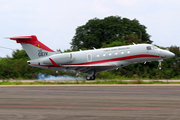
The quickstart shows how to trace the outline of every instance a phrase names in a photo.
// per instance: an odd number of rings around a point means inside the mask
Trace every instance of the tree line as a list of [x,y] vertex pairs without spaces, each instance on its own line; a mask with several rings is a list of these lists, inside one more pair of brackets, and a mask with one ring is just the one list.
[[[102,79],[132,79],[136,78],[149,79],[180,79],[180,56],[179,47],[175,46],[172,46],[168,48],[171,52],[175,53],[176,56],[172,58],[166,59],[162,62],[162,68],[163,69],[159,70],[157,61],[147,62],[146,64],[142,63],[138,63],[126,66],[126,67],[119,68],[118,70],[105,71],[105,72],[98,73],[97,78]],[[0,60],[0,69],[1,67],[0,74],[0,79],[37,79],[38,74],[41,73],[46,75],[50,75],[59,76],[66,75],[75,76],[75,74],[62,72],[60,70],[57,74],[54,70],[48,70],[29,66],[26,62],[30,59],[29,58],[24,50],[17,50],[12,52],[12,57],[8,57],[2,58]],[[80,75],[83,76],[84,74]]]

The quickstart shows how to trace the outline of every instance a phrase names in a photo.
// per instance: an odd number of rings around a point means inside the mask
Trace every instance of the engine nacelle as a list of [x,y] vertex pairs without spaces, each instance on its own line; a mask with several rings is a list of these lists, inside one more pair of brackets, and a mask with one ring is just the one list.
[[65,53],[61,54],[57,54],[49,56],[43,59],[42,62],[44,64],[52,64],[52,63],[49,58],[51,58],[55,63],[59,65],[64,64],[65,64],[69,63],[73,60],[72,55],[71,53]]

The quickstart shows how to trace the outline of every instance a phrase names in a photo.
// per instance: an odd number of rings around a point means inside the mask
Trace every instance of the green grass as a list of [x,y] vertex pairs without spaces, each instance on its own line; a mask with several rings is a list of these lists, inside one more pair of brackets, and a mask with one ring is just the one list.
[[180,84],[180,83],[175,82],[177,83],[168,82],[168,83],[167,82],[155,81],[145,82],[141,80],[128,81],[116,80],[104,80],[88,81],[80,81],[76,80],[75,82],[64,82],[56,81],[58,82],[43,81],[27,82],[21,82],[15,81],[17,82],[10,82],[9,80],[5,80],[7,81],[0,82],[0,85],[65,85],[78,84],[82,84],[82,85],[84,84]]

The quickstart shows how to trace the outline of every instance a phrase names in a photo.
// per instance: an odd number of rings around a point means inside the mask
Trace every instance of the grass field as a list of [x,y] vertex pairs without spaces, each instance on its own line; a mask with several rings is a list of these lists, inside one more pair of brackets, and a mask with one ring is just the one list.
[[180,84],[180,82],[172,82],[169,80],[168,82],[160,81],[152,81],[154,80],[146,82],[142,80],[125,81],[121,80],[104,80],[88,81],[84,81],[86,80],[81,81],[75,80],[77,81],[53,81],[55,82],[49,81],[41,81],[27,82],[13,81],[13,82],[9,80],[2,80],[4,81],[0,82],[0,85],[61,85],[66,84],[64,85],[70,84],[68,85],[73,84]]

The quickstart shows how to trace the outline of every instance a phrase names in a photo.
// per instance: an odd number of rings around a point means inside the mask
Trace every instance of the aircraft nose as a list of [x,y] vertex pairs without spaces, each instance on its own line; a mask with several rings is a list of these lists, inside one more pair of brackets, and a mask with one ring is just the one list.
[[175,56],[175,54],[171,52],[168,53],[168,58],[171,58]]

